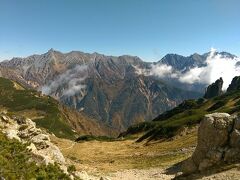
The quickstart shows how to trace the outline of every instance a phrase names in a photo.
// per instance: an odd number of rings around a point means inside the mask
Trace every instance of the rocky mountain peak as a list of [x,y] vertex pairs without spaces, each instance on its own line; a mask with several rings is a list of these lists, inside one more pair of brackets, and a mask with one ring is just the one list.
[[51,47],[48,51],[48,53],[49,53],[56,51],[52,48]]
[[[132,124],[139,121],[150,120],[166,110],[170,109],[174,107],[185,99],[198,97],[202,94],[193,92],[190,93],[184,89],[178,88],[171,84],[153,76],[140,76],[136,71],[137,68],[142,69],[150,69],[152,64],[142,61],[139,57],[126,55],[120,56],[108,56],[96,53],[85,53],[77,51],[73,51],[68,53],[61,53],[51,48],[47,53],[41,55],[37,55],[21,58],[15,61],[11,60],[6,63],[0,63],[0,71],[3,77],[15,80],[27,86],[40,90],[44,93],[57,99],[64,104],[79,110],[83,109],[84,113],[91,117],[123,130]],[[179,55],[168,55],[174,58],[165,60],[169,65],[176,64],[181,69],[188,65],[190,61],[182,56],[176,61],[174,60]],[[182,57],[186,63],[182,63]]]
[[237,77],[234,77],[232,81],[227,90],[227,92],[228,92],[240,89],[240,76],[235,76]]
[[223,80],[224,79],[220,78],[219,79],[215,81],[215,82],[208,86],[205,93],[204,98],[208,99],[221,95],[223,91],[222,92]]

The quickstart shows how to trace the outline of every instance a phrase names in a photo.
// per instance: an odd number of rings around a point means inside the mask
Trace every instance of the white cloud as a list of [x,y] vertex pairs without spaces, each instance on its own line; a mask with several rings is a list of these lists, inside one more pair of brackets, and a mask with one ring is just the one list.
[[68,87],[65,91],[64,89],[63,95],[69,96],[73,96],[74,95],[78,92],[86,88],[87,87],[83,84],[82,83],[85,79],[85,77],[81,78],[74,78],[70,80],[68,84]]
[[86,87],[83,83],[87,76],[87,66],[85,65],[80,66],[79,64],[72,69],[67,70],[67,71],[60,75],[48,84],[42,87],[41,90],[43,94],[51,95],[55,95],[52,93],[56,93],[59,89],[60,90],[62,95],[65,96],[71,96],[85,89]]
[[224,90],[227,89],[233,78],[233,77],[238,76],[240,75],[240,69],[236,64],[240,59],[238,58],[232,58],[224,56],[219,54],[215,54],[216,49],[211,49],[211,54],[207,57],[206,61],[207,65],[205,67],[195,68],[191,69],[180,77],[179,80],[183,82],[191,84],[197,82],[201,83],[210,84],[214,82],[221,77],[222,77],[224,82],[223,87]]
[[139,75],[152,76],[156,76],[161,78],[166,77],[170,77],[174,78],[178,76],[177,72],[175,71],[174,70],[172,66],[170,66],[163,64],[152,64],[150,69],[143,69],[136,66],[132,66],[135,68],[135,73]]
[[170,66],[164,64],[162,65],[152,65],[151,70],[149,74],[152,75],[162,77],[171,76],[173,73],[173,68],[174,67]]
[[191,84],[195,83],[196,82],[201,82],[205,80],[201,79],[205,77],[203,76],[202,75],[204,71],[204,68],[203,67],[197,68],[199,67],[194,67],[196,68],[193,68],[186,72],[181,74],[179,74],[178,78],[180,82]]
[[221,77],[222,77],[224,82],[223,87],[224,91],[228,87],[231,82],[232,78],[236,76],[240,76],[240,66],[236,66],[236,62],[240,62],[240,59],[235,57],[233,58],[221,55],[216,53],[216,49],[212,48],[211,47],[211,51],[209,55],[206,60],[206,66],[202,67],[195,67],[185,72],[181,72],[176,70],[171,66],[166,65],[162,64],[155,64],[157,65],[152,64],[151,68],[146,70],[147,69],[141,69],[137,68],[137,69],[138,74],[143,74],[147,76],[153,75],[162,78],[168,77],[171,78],[179,79],[179,81],[184,83],[191,84],[195,83],[210,84],[214,82]]

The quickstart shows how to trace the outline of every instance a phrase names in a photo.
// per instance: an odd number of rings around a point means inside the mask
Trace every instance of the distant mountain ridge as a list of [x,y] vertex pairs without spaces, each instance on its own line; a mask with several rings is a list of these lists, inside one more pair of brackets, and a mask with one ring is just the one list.
[[[206,65],[206,60],[208,56],[209,56],[211,52],[209,52],[201,55],[196,53],[193,54],[189,56],[183,56],[176,54],[168,54],[156,63],[159,64],[164,64],[172,66],[175,69],[181,71],[186,71],[194,67],[201,67]],[[227,52],[216,52],[218,51],[214,52],[214,55],[220,55],[224,57],[233,58],[234,58],[238,57]]]
[[40,55],[34,55],[24,58],[14,58],[9,61],[0,62],[0,76],[15,80],[28,87],[40,90],[67,105],[85,113],[90,117],[104,122],[120,130],[124,130],[131,125],[142,121],[151,120],[159,114],[174,107],[186,99],[200,97],[205,87],[201,86],[202,90],[195,92],[180,82],[175,82],[171,79],[158,78],[152,75],[145,75],[137,72],[137,69],[144,69],[151,70],[152,64],[163,64],[170,65],[175,69],[183,71],[194,66],[203,66],[206,59],[207,55],[202,55],[194,54],[188,57],[170,54],[165,56],[163,59],[156,63],[145,62],[136,56],[107,56],[96,53],[91,54],[75,51],[64,53],[50,49],[47,53]]
[[124,136],[122,137],[137,134],[143,135],[136,141],[139,142],[146,140],[148,142],[165,138],[171,138],[176,135],[177,135],[185,129],[190,129],[198,125],[205,115],[211,113],[216,113],[220,112],[227,113],[233,115],[238,115],[240,110],[240,75],[233,78],[226,92],[222,92],[222,78],[218,79],[217,81],[207,87],[208,91],[205,93],[209,94],[209,91],[212,91],[211,96],[206,98],[200,98],[196,100],[186,100],[174,108],[161,114],[151,121],[147,122],[143,122],[129,127],[128,130],[120,134],[119,137]]
[[[158,66],[165,65],[172,68],[173,72],[171,73],[178,73],[181,75],[177,75],[180,77],[185,75],[189,77],[194,76],[194,72],[191,73],[193,74],[187,74],[190,72],[194,70],[195,69],[199,69],[195,71],[197,73],[198,70],[206,68],[209,64],[212,59],[217,58],[225,59],[225,58],[230,60],[236,60],[235,68],[239,67],[240,62],[238,57],[234,55],[227,52],[218,52],[214,50],[210,52],[202,54],[202,55],[195,53],[189,56],[183,56],[176,54],[168,54],[162,58],[162,59],[155,63],[154,62],[154,66]],[[202,93],[204,93],[205,89],[210,83],[206,83],[200,82],[189,83],[181,81],[180,82],[178,78],[172,78],[170,73],[170,75],[163,77],[163,81],[164,80],[177,87],[191,91],[196,91]],[[218,75],[220,76],[215,78],[211,83],[219,78],[222,75]],[[209,67],[212,68],[216,68],[214,67]]]

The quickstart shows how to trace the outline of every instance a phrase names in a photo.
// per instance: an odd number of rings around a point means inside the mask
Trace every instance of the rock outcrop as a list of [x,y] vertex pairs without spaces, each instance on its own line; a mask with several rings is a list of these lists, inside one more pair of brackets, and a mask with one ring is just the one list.
[[33,159],[38,163],[51,164],[57,163],[65,173],[67,173],[67,169],[65,161],[65,159],[62,154],[58,147],[51,142],[48,134],[44,133],[41,129],[37,128],[35,123],[31,120],[27,118],[19,117],[14,115],[11,117],[7,116],[6,113],[1,113],[0,116],[0,130],[10,139],[15,139],[23,143],[28,143],[29,145],[27,148],[31,151],[33,155]]
[[223,93],[222,89],[223,83],[223,79],[221,78],[215,81],[215,82],[208,86],[205,93],[204,98],[208,99],[221,95]]
[[86,173],[87,172],[82,171],[78,171],[68,172],[68,164],[65,159],[59,148],[51,142],[49,134],[42,130],[36,127],[36,124],[30,119],[19,116],[13,115],[8,115],[7,110],[0,110],[0,131],[4,133],[9,139],[15,139],[22,143],[27,144],[27,148],[32,154],[31,162],[32,161],[39,165],[42,164],[48,165],[49,164],[57,164],[65,174],[70,175],[68,176],[72,179],[95,180],[99,180],[99,177],[91,176]]
[[227,90],[227,92],[234,91],[235,90],[239,90],[240,88],[240,76],[235,76],[237,77],[234,77],[232,81]]
[[183,173],[187,174],[192,172],[201,171],[219,164],[225,163],[229,163],[238,162],[240,159],[240,118],[235,116],[231,116],[226,113],[212,113],[214,114],[205,115],[205,118],[201,121],[200,126],[198,132],[198,143],[194,153],[193,153],[192,157],[187,160],[183,162],[182,167]]

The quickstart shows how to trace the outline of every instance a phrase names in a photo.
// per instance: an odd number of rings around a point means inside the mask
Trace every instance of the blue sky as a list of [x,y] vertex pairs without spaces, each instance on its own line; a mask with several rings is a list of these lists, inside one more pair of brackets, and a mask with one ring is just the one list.
[[0,60],[7,59],[18,56],[22,57],[36,53],[43,53],[52,48],[65,52],[73,50],[78,50],[86,52],[97,52],[109,55],[120,55],[125,54],[136,55],[148,61],[156,61],[168,53],[176,53],[184,55],[189,55],[196,52],[201,53],[209,51],[211,47],[230,52],[239,56],[240,52],[240,0],[0,0]]

